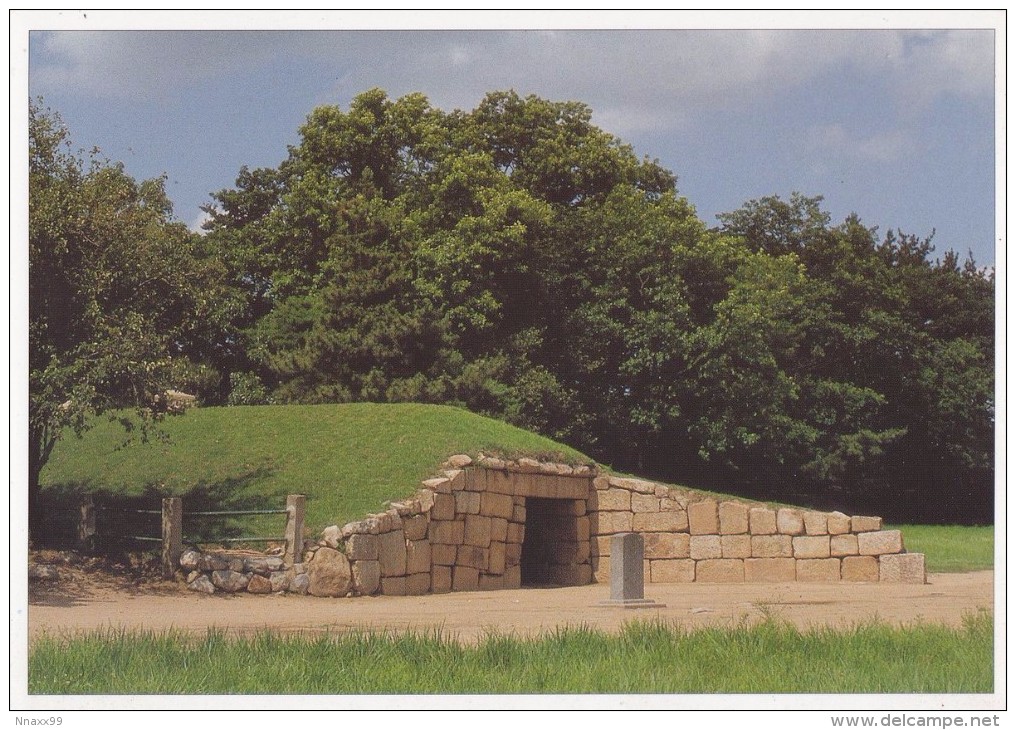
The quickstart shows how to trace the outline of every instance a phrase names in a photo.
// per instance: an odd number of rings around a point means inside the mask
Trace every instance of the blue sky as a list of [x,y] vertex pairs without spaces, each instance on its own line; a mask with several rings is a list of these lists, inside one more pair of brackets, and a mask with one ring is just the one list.
[[[393,97],[420,90],[438,107],[472,109],[488,91],[510,88],[556,100],[581,100],[593,110],[593,121],[678,175],[678,188],[710,226],[718,214],[765,195],[821,194],[836,223],[855,211],[867,225],[925,235],[934,229],[936,250],[972,251],[979,264],[995,262],[995,45],[1004,14],[971,12],[932,16],[898,13],[892,17],[820,13],[807,16],[610,14],[598,16],[600,29],[576,28],[576,13],[501,17],[421,14],[414,16],[223,15],[38,13],[28,18],[28,92],[62,115],[77,147],[97,147],[139,179],[164,174],[178,218],[196,226],[212,191],[231,186],[241,166],[275,166],[284,159],[309,111],[321,104],[347,105],[356,94],[377,86]],[[276,30],[327,25],[344,31]],[[452,28],[498,25],[484,32]],[[673,30],[699,24],[714,30]],[[420,30],[380,30],[401,25]],[[276,29],[224,31],[228,27]],[[647,30],[620,30],[625,24]]]

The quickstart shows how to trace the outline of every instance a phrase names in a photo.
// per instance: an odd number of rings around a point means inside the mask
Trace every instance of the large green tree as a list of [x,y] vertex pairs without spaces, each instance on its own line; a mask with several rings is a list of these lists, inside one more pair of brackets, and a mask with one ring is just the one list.
[[[29,488],[30,525],[39,525],[39,476],[57,440],[69,430],[81,433],[95,415],[116,409],[126,428],[145,427],[164,405],[166,388],[194,386],[201,375],[187,354],[211,348],[218,337],[213,328],[217,303],[214,269],[199,264],[198,239],[174,219],[161,179],[137,182],[119,165],[73,151],[67,130],[57,114],[32,101],[29,108]],[[124,416],[122,409],[137,408],[137,417]]]
[[[890,501],[924,478],[936,494],[957,480],[982,492],[990,479],[992,417],[992,278],[948,255],[933,261],[929,242],[900,234],[882,236],[853,216],[834,226],[817,197],[763,198],[721,217],[721,227],[708,231],[676,188],[676,176],[594,125],[588,106],[505,92],[490,93],[471,111],[442,112],[417,93],[394,100],[373,89],[354,98],[347,110],[328,105],[312,111],[287,159],[275,169],[242,170],[235,188],[217,193],[205,245],[225,263],[232,289],[223,306],[231,328],[213,356],[222,374],[222,401],[249,402],[251,392],[280,401],[422,401],[460,404],[570,442],[609,464],[677,479],[715,475],[779,497],[795,493],[841,495],[847,508],[875,495]],[[903,471],[926,475],[903,483]]]

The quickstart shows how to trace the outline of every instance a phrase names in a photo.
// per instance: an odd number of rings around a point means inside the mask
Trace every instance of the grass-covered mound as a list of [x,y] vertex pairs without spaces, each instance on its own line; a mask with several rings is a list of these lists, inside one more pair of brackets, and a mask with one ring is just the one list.
[[383,510],[385,502],[411,495],[421,480],[434,475],[448,456],[458,453],[498,452],[510,455],[526,454],[557,461],[589,463],[588,457],[549,439],[458,408],[413,404],[343,404],[337,405],[200,408],[166,418],[148,443],[135,442],[124,446],[125,434],[121,426],[101,420],[80,439],[68,435],[58,444],[42,476],[43,490],[99,492],[121,495],[180,495],[235,509],[245,506],[274,507],[284,505],[286,494],[301,493],[308,496],[307,525],[312,534],[327,526]]

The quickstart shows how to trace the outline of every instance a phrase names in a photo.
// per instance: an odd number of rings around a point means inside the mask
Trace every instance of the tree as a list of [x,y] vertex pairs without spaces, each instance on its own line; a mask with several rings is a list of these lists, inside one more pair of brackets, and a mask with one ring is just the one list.
[[212,270],[198,265],[196,237],[174,220],[161,178],[139,182],[127,175],[122,166],[71,152],[69,133],[57,114],[33,102],[29,106],[29,526],[39,526],[40,475],[56,443],[66,431],[83,432],[93,416],[115,409],[137,408],[137,418],[117,413],[125,428],[144,430],[165,403],[165,389],[195,382],[198,367],[186,356],[202,342],[211,342],[215,293]]

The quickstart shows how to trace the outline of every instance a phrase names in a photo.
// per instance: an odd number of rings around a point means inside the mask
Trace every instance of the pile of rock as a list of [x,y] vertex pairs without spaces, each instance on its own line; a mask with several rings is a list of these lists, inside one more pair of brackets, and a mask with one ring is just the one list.
[[180,568],[187,573],[188,589],[209,594],[220,592],[232,593],[243,592],[262,594],[289,592],[304,594],[308,592],[308,579],[304,565],[287,566],[281,556],[246,554],[229,551],[203,552],[195,549],[186,549],[180,557]]

